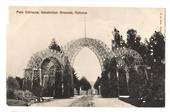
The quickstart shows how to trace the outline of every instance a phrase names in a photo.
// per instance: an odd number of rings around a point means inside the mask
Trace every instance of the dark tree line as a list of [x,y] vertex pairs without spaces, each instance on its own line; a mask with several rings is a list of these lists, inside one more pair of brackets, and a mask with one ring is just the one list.
[[[145,68],[140,67],[137,70],[132,67],[130,68],[128,72],[130,77],[129,78],[129,85],[128,83],[129,89],[129,93],[128,94],[132,97],[145,97],[148,99],[152,99],[157,98],[157,99],[166,97],[165,96],[165,39],[164,35],[160,32],[155,31],[151,37],[143,42],[142,43],[140,35],[138,35],[137,31],[133,29],[128,29],[127,34],[126,42],[123,37],[117,29],[115,28],[113,32],[112,49],[123,47],[121,48],[128,48],[132,49],[136,51],[142,56],[144,63],[145,66],[146,64],[146,68]],[[111,72],[117,70],[119,73],[119,75],[123,74],[124,69],[120,69],[115,65],[111,65],[112,60],[106,60],[104,64],[105,71],[102,71],[101,78],[96,80],[95,87],[97,89],[98,89],[97,85],[101,85],[101,94],[103,97],[107,97],[114,96],[113,91],[114,91],[113,87],[110,87],[110,80],[109,76],[110,77],[116,76],[116,72]],[[132,57],[125,56],[124,60],[127,64],[127,66],[131,66],[128,64],[133,62],[134,58]],[[117,82],[117,81],[116,77],[115,79],[111,81],[112,83],[115,82],[115,84],[111,84],[121,87],[120,82]],[[145,75],[145,69],[146,69],[147,75],[146,77]],[[125,75],[122,77],[126,77]],[[121,86],[124,87],[126,86]],[[109,89],[106,88],[111,88]],[[126,89],[121,89],[124,90]]]
[[[77,92],[78,96],[80,93],[80,87],[81,89],[81,90],[88,91],[90,88],[91,90],[91,86],[90,82],[86,79],[87,78],[83,76],[83,77],[79,79],[79,77],[73,67],[70,69],[72,69],[71,72],[72,70],[73,82],[73,87]],[[69,77],[65,77],[66,79]],[[72,93],[74,93],[73,91]]]
[[91,85],[89,81],[83,76],[80,80],[80,86],[82,90],[89,91],[87,90],[91,89]]
[[91,85],[90,82],[86,79],[87,78],[83,76],[80,80],[79,77],[78,78],[77,73],[75,73],[75,70],[73,76],[74,87],[76,90],[78,95],[80,95],[80,87],[81,89],[81,90],[88,91],[90,88],[91,90]]
[[102,96],[105,97],[117,97],[117,79],[116,75],[113,74],[116,74],[116,61],[114,57],[113,59],[109,60],[110,59],[106,59],[103,64],[104,64],[104,71],[102,71],[101,78],[98,77],[97,80],[94,85],[94,88],[98,90],[99,93],[99,88],[100,86],[100,91]]
[[136,30],[132,29],[129,29],[127,32],[127,38],[125,43],[125,41],[117,29],[113,29],[115,30],[111,33],[113,33],[113,37],[114,37],[112,41],[112,49],[122,47],[124,47],[132,49],[136,51],[143,57],[145,64],[150,65],[156,62],[161,63],[162,60],[162,63],[165,59],[165,38],[161,32],[159,32],[155,31],[152,36],[148,39],[145,39],[145,42],[142,42],[141,39],[140,35],[138,35]]
[[17,90],[22,89],[22,86],[23,78],[15,77],[16,78],[9,76],[7,79],[7,98],[14,98],[14,91]]

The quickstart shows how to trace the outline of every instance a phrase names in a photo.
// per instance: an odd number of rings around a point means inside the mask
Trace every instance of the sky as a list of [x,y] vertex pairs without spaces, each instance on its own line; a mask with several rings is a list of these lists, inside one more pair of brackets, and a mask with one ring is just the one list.
[[[128,8],[94,7],[9,7],[9,23],[7,26],[7,75],[23,77],[23,73],[30,58],[33,54],[39,51],[46,49],[50,43],[53,37],[55,38],[58,44],[62,46],[66,45],[69,41],[85,37],[85,32],[84,23],[86,23],[86,36],[90,38],[98,39],[106,43],[111,49],[111,41],[113,38],[112,31],[115,26],[126,39],[126,31],[131,28],[136,29],[138,33],[143,39],[148,38],[153,34],[155,30],[159,31],[161,26],[163,27],[162,32],[165,33],[165,29],[164,28],[165,24],[164,17],[165,16],[164,9],[158,8]],[[85,76],[89,81],[95,81],[101,73],[100,65],[98,60],[94,53],[88,48],[83,48],[80,52],[76,57],[74,64],[74,67],[79,77]],[[41,11],[48,11],[59,12],[54,14],[42,14]],[[162,14],[162,22],[160,26],[160,14]],[[63,14],[63,12],[68,13],[72,12],[72,14]],[[79,14],[74,12],[83,12],[83,14]],[[86,22],[84,22],[84,18],[86,18]]]

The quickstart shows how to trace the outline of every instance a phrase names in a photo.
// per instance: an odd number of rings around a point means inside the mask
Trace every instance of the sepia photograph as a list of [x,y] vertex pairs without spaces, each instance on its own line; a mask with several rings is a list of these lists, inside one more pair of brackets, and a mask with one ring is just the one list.
[[8,9],[7,41],[6,86],[6,102],[8,106],[50,107],[129,107],[133,108],[140,107],[165,107],[165,52],[166,22],[165,18],[166,14],[166,8],[116,7],[66,7],[44,6],[9,6]]

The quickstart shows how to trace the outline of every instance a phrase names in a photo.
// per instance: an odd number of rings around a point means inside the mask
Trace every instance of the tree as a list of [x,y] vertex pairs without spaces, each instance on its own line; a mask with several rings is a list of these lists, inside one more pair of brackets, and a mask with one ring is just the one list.
[[94,85],[94,88],[98,90],[99,90],[99,86],[101,85],[101,79],[102,78],[98,77]]
[[118,75],[119,73],[118,78],[118,91],[119,95],[128,95],[129,93],[128,94],[128,89],[126,77],[126,72],[123,68],[119,68],[118,71]]
[[116,71],[117,69],[116,64],[117,66],[116,59],[114,58],[110,59],[105,59],[104,63],[103,64],[104,68],[101,75],[102,76],[101,79],[101,95],[104,97],[117,97],[118,93],[117,95],[117,88],[118,90],[117,85],[117,80]]
[[141,38],[140,35],[138,35],[136,30],[132,29],[129,29],[127,32],[127,38],[126,47],[134,50],[138,52],[142,57],[144,61],[144,63],[147,63],[147,43],[146,45],[147,41],[145,43],[141,42]]
[[64,95],[65,97],[69,97],[74,95],[74,84],[73,86],[74,81],[74,79],[72,83],[72,75],[74,78],[75,73],[74,75],[75,72],[72,66],[71,66],[69,61],[67,57],[66,59],[66,63],[65,67],[64,72],[63,82],[62,82],[64,85]]
[[136,50],[139,45],[138,45],[140,40],[139,36],[137,39],[137,31],[133,29],[129,29],[127,32],[127,43],[126,43],[128,48],[130,48]]
[[16,79],[20,87],[19,89],[22,89],[23,85],[23,78],[17,77],[16,78]]
[[98,92],[98,96],[100,92],[100,87],[98,86],[101,86],[101,79],[102,78],[98,77],[94,85],[94,87]]
[[145,64],[147,63],[147,57],[148,59],[147,54],[148,49],[146,43],[143,43],[141,42],[137,52],[141,55],[143,59]]
[[80,94],[80,85],[81,87],[80,82],[78,78],[79,78],[77,75],[77,74],[73,68],[73,77],[74,87],[78,93],[79,96]]
[[16,90],[20,88],[20,86],[17,80],[15,79],[17,78],[9,77],[7,79],[7,89],[10,90],[8,89],[12,90]]
[[118,90],[117,92],[117,86],[113,80],[109,79],[107,75],[105,77],[104,75],[101,79],[101,93],[102,97],[117,97],[118,93],[117,95]]
[[7,97],[8,99],[12,99],[16,97],[15,96],[14,91],[19,89],[20,88],[19,84],[16,79],[17,78],[9,77],[7,79]]
[[148,45],[148,53],[149,63],[147,64],[151,65],[153,63],[162,63],[160,62],[165,60],[165,38],[161,32],[157,32],[156,30],[149,40]]
[[91,85],[89,81],[83,76],[80,80],[81,89],[86,91],[90,89],[91,89]]
[[118,31],[115,27],[113,32],[112,32],[114,40],[113,38],[112,43],[112,49],[120,47],[125,47],[125,41],[123,39],[122,35],[119,34],[119,29]]
[[54,38],[53,38],[50,45],[49,44],[49,49],[51,49],[61,52],[61,48],[60,47],[56,42]]
[[134,68],[130,68],[129,71],[129,85],[128,83],[129,87],[129,94],[131,98],[138,98],[139,96],[139,94],[140,90],[139,90],[141,85],[140,84],[140,80],[136,70]]
[[164,99],[165,101],[165,38],[161,32],[159,32],[155,31],[153,35],[151,36],[149,40],[146,40],[147,46],[147,63],[151,68],[148,73],[148,78],[149,78],[146,85],[144,90],[143,97],[145,97],[150,100],[159,99]]

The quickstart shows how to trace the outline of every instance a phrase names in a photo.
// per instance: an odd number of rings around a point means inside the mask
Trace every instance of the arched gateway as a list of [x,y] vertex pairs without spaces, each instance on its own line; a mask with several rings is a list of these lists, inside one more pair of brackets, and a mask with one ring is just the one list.
[[24,88],[32,90],[35,95],[55,97],[62,97],[60,96],[68,97],[73,96],[73,89],[74,91],[73,85],[72,68],[69,63],[68,58],[64,53],[60,47],[60,46],[57,45],[54,39],[53,38],[51,45],[46,49],[38,52],[34,54],[28,62],[27,67],[25,70],[25,80],[24,82],[26,87]]
[[[110,59],[114,57],[116,58],[117,63],[118,67],[120,67],[124,64],[122,57],[126,55],[127,56],[128,55],[134,57],[134,59],[133,64],[138,65],[142,65],[143,61],[140,55],[135,51],[130,49],[124,48],[116,48],[111,50],[105,43],[99,40],[90,38],[83,38],[75,40],[74,40],[66,44],[62,50],[55,42],[55,40],[54,39],[48,49],[38,52],[33,55],[29,61],[25,70],[25,80],[24,82],[26,87],[25,88],[33,91],[36,90],[35,92],[34,93],[41,96],[53,96],[55,97],[66,96],[68,97],[73,95],[73,85],[72,66],[74,63],[75,58],[82,48],[86,47],[93,51],[97,57],[101,66],[101,71],[105,70],[104,69],[104,63],[105,59]],[[39,91],[38,94],[36,91]],[[67,71],[70,70],[69,72]]]
[[131,49],[125,48],[116,48],[111,50],[105,43],[99,40],[90,38],[79,38],[81,39],[74,40],[67,43],[64,47],[64,51],[68,57],[69,60],[71,65],[75,64],[74,63],[75,58],[78,53],[85,47],[86,47],[93,51],[97,57],[99,61],[101,67],[101,71],[103,71],[104,67],[103,68],[103,64],[105,60],[106,59],[110,59],[114,57],[118,58],[117,59],[117,63],[122,63],[121,57],[127,55],[134,57],[134,63],[135,65],[139,65],[143,64],[143,60],[139,53],[138,53],[135,51]]
[[102,70],[103,68],[103,63],[106,58],[110,58],[115,55],[105,43],[99,40],[90,38],[82,38],[68,42],[64,47],[64,50],[66,54],[67,55],[70,62],[72,66],[73,66],[75,59],[76,55],[85,47],[86,47],[93,51],[97,57],[99,61],[101,68]]

